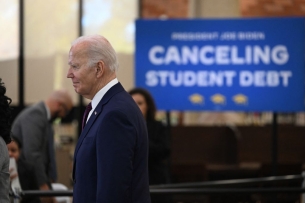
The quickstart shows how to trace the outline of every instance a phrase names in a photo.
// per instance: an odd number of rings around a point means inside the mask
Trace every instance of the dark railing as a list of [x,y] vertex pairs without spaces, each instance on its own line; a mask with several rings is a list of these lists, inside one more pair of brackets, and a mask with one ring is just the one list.
[[[242,179],[229,180],[211,181],[202,182],[184,183],[173,184],[159,185],[154,185],[150,186],[150,194],[166,195],[183,194],[183,195],[192,194],[204,195],[221,194],[234,194],[238,193],[243,194],[274,194],[278,193],[283,194],[289,194],[293,193],[298,194],[305,193],[305,180],[304,182],[305,172],[301,175],[276,176],[260,178]],[[27,191],[15,192],[12,196],[17,200],[24,196],[73,196],[73,191],[71,190],[39,191],[41,190],[25,190]],[[249,188],[248,186],[258,185],[262,184],[287,183],[291,183],[293,182],[301,182],[300,187],[270,187],[266,188],[258,186]],[[247,188],[239,186],[244,186],[247,185]]]
[[200,182],[182,183],[173,184],[155,185],[150,186],[151,189],[156,188],[160,189],[163,188],[188,188],[209,187],[214,187],[233,186],[250,185],[254,185],[266,183],[265,184],[271,183],[290,182],[298,181],[302,182],[304,178],[302,175],[287,175],[285,176],[275,176],[259,178],[238,179],[227,180],[211,181]]

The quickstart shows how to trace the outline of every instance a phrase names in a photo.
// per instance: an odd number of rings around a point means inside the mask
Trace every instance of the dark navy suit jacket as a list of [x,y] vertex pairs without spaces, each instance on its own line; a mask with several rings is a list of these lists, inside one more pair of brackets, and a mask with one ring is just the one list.
[[119,82],[108,90],[91,115],[81,134],[76,147],[74,157],[73,177],[74,181],[73,198],[73,203],[150,203],[150,199],[148,177],[148,138],[146,124],[142,114],[137,105],[132,98],[124,89]]

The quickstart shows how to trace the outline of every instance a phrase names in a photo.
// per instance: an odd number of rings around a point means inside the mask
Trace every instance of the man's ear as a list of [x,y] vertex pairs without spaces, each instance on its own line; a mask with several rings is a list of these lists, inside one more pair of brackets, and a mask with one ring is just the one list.
[[96,69],[96,77],[98,78],[102,77],[102,76],[105,71],[105,65],[103,61],[99,61],[97,64]]

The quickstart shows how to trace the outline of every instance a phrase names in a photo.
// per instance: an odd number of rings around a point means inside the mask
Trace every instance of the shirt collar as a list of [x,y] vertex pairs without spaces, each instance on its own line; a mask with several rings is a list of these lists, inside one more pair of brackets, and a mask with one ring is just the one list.
[[97,92],[95,96],[94,97],[91,102],[92,108],[93,109],[95,109],[98,104],[101,100],[108,90],[116,84],[118,83],[118,79],[116,78],[114,79],[107,84],[107,85]]

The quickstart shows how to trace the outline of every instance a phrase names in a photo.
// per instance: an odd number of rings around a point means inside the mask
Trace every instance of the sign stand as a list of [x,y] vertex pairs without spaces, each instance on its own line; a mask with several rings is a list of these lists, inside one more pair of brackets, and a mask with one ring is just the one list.
[[275,176],[276,176],[278,171],[277,172],[278,165],[277,167],[278,151],[278,131],[277,114],[275,111],[273,114],[272,131],[272,163],[272,175]]

